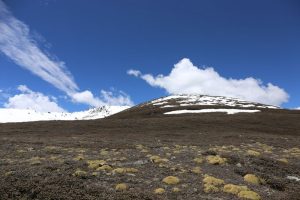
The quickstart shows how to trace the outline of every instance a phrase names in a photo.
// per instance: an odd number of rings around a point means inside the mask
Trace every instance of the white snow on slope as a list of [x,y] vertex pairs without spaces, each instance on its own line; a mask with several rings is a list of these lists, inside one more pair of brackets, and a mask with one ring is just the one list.
[[97,119],[106,117],[113,114],[117,113],[126,109],[130,107],[128,106],[103,106],[101,107],[95,108],[84,111],[70,113],[68,112],[38,112],[34,110],[26,109],[18,109],[0,108],[0,123],[15,122],[22,122],[37,121],[60,120],[82,120]]
[[260,112],[260,110],[251,110],[235,109],[202,109],[198,110],[180,110],[172,111],[164,113],[165,114],[181,114],[202,113],[206,113],[223,112],[228,114],[245,113],[251,113]]
[[278,109],[279,107],[250,102],[236,98],[226,97],[216,96],[212,96],[193,94],[183,94],[179,95],[172,95],[154,100],[149,102],[148,105],[151,104],[155,106],[160,106],[161,108],[172,107],[193,106],[217,106],[217,105],[234,107],[251,108],[261,108]]
[[295,176],[287,176],[287,179],[292,180],[299,182],[300,182],[300,178],[299,178]]

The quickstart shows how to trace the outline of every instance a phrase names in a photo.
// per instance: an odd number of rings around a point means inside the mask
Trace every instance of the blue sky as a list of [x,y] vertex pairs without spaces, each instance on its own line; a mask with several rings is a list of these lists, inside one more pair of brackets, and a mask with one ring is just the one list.
[[[85,109],[89,107],[107,103],[116,105],[135,104],[172,93],[207,93],[213,95],[221,95],[243,97],[266,103],[278,104],[290,108],[300,107],[300,95],[299,91],[300,81],[300,3],[296,0],[263,0],[242,1],[236,0],[196,1],[155,1],[139,0],[99,1],[67,0],[63,1],[53,0],[14,0],[0,1],[1,11],[0,23],[10,26],[12,32],[1,33],[0,40],[0,107],[18,107],[24,100],[35,103],[40,102],[35,99],[29,101],[28,98],[37,98],[47,103],[52,103],[65,110],[72,111]],[[31,55],[32,60],[28,64],[28,45],[37,49],[29,53],[42,53],[46,58],[34,70],[31,64],[41,62],[41,57],[36,58]],[[36,71],[39,67],[44,69],[53,65],[53,73],[46,75]],[[22,49],[12,49],[13,44]],[[134,74],[127,71],[132,69],[136,70]],[[12,43],[11,37],[16,37]],[[23,54],[18,56],[16,52]],[[177,68],[173,66],[177,63]]]

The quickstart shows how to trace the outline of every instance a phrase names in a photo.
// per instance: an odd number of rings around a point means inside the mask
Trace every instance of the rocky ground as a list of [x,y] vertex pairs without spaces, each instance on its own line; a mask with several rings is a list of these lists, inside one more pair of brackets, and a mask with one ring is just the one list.
[[101,120],[65,122],[43,122],[12,124],[0,124],[0,199],[229,199],[268,199],[272,200],[281,199],[299,199],[300,189],[300,119],[300,111],[266,111],[255,114],[243,114],[227,115],[222,113],[194,115],[166,116],[161,115],[158,111],[148,107],[148,110],[132,110]]

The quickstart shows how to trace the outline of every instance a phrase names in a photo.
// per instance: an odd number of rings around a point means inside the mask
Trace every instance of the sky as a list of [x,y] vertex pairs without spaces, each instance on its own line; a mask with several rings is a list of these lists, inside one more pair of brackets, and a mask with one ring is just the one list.
[[171,94],[184,93],[192,93],[235,97],[251,101],[291,108],[300,107],[300,95],[299,91],[300,81],[300,2],[296,0],[254,0],[250,1],[230,0],[189,0],[185,1],[127,0],[102,1],[94,0],[86,1],[82,0],[0,0],[0,108],[29,108],[38,110],[42,108],[47,111],[77,111],[104,105],[132,106],[152,99]]

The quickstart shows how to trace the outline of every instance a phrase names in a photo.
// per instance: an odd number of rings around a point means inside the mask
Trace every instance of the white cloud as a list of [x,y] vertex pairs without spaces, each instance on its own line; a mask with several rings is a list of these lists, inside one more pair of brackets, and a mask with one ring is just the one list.
[[118,94],[114,94],[114,92],[110,91],[101,90],[101,96],[105,104],[112,105],[130,106],[134,105],[134,104],[130,98],[127,94],[121,91],[118,92]]
[[21,94],[17,94],[11,97],[9,97],[7,103],[4,104],[4,107],[8,108],[23,109],[30,109],[42,112],[65,112],[64,108],[59,107],[55,101],[55,98],[47,96],[41,93],[32,91],[28,87],[24,85],[20,85],[18,88]]
[[106,105],[123,106],[131,106],[134,104],[133,103],[130,98],[127,94],[121,91],[120,90],[118,94],[115,94],[111,91],[109,91],[101,90],[101,98],[95,97],[94,96],[90,91],[86,90],[87,91],[79,92],[73,94],[72,99],[76,102],[83,103],[91,105],[95,107]]
[[30,71],[34,74],[53,85],[57,88],[67,93],[75,92],[78,88],[71,75],[67,70],[64,63],[60,61],[52,59],[43,52],[37,45],[35,41],[31,38],[30,33],[29,27],[27,25],[15,18],[7,8],[5,4],[0,0],[0,51],[20,66]]
[[135,70],[131,69],[127,71],[127,74],[132,75],[136,77],[137,77],[142,74],[141,73],[141,72],[137,70]]
[[192,93],[221,96],[227,96],[239,98],[246,100],[268,104],[275,105],[280,105],[283,103],[288,101],[289,95],[281,88],[270,83],[265,85],[259,80],[251,77],[244,79],[236,79],[223,77],[214,70],[214,68],[199,68],[192,63],[188,58],[183,58],[179,63],[175,64],[169,75],[161,75],[154,76],[151,74],[143,74],[136,70],[130,70],[126,73],[140,78],[144,80],[153,87],[157,87],[165,89],[168,93],[173,94],[183,93],[190,94]]
[[78,87],[71,74],[67,69],[64,62],[52,58],[40,49],[36,42],[33,38],[30,33],[29,27],[24,23],[13,16],[4,3],[0,0],[0,51],[12,60],[18,65],[30,71],[34,74],[46,81],[67,94],[74,102],[86,104],[92,106],[97,106],[112,102],[115,103],[119,102],[120,104],[127,103],[132,103],[128,95],[123,94],[115,97],[110,96],[110,99],[104,99],[104,101],[95,96],[88,90],[80,92]]
[[72,94],[72,100],[75,102],[87,104],[95,107],[102,106],[104,103],[99,99],[95,97],[94,96],[90,91],[86,90],[87,91],[79,92]]

